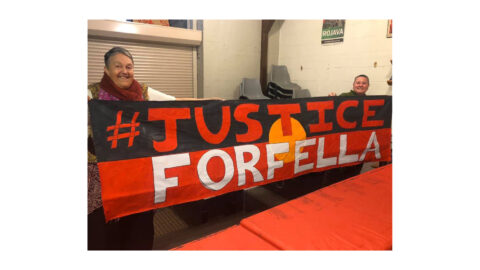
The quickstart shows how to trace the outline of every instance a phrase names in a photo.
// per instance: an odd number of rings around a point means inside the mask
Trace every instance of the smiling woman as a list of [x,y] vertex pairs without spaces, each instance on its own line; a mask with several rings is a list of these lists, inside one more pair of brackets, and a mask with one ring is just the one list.
[[[148,250],[152,248],[154,234],[153,223],[153,211],[148,211],[131,215],[105,223],[104,209],[102,203],[100,178],[93,143],[91,127],[89,123],[88,134],[89,134],[88,161],[88,249],[123,249],[134,250],[132,249]],[[140,84],[134,77],[134,59],[130,52],[124,48],[120,47],[112,47],[104,56],[104,73],[100,82],[88,85],[88,94],[89,100],[94,99],[116,101],[151,101],[174,100],[200,100],[195,98],[176,98],[153,89],[144,84]]]
[[[345,92],[339,95],[342,96],[365,96],[367,91],[368,91],[369,85],[369,79],[367,75],[362,74],[357,76],[354,79],[353,85],[353,89],[349,92]],[[336,93],[332,92],[327,96],[336,96]]]
[[141,101],[146,100],[175,100],[175,97],[162,93],[136,81],[134,77],[134,61],[130,52],[124,48],[120,47],[114,47],[104,54],[104,74],[100,83],[89,85],[89,98],[107,100]]
[[[152,248],[154,232],[153,225],[153,212],[149,211],[114,220],[113,222],[105,223],[105,219],[101,196],[101,187],[100,180],[93,143],[90,143],[92,136],[92,132],[89,124],[88,180],[88,249],[136,249],[147,250]],[[175,97],[162,93],[136,81],[134,77],[134,61],[132,56],[129,51],[121,47],[114,47],[104,54],[104,73],[100,82],[92,84],[88,86],[88,93],[89,99],[124,101],[171,100],[175,100]]]
[[104,69],[105,72],[112,80],[116,85],[123,89],[128,89],[132,85],[134,76],[134,69],[133,58],[124,54],[119,53],[111,57],[108,62]]

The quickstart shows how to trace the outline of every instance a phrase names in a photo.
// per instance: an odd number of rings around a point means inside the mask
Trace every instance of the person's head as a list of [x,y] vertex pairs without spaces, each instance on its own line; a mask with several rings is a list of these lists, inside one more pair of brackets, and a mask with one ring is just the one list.
[[124,89],[128,89],[132,85],[134,78],[134,65],[133,58],[129,51],[121,47],[114,47],[104,54],[104,60],[105,64],[104,71],[116,85],[120,88]]
[[353,91],[357,93],[357,94],[364,95],[367,91],[369,87],[369,80],[368,76],[362,74],[355,77],[353,84]]

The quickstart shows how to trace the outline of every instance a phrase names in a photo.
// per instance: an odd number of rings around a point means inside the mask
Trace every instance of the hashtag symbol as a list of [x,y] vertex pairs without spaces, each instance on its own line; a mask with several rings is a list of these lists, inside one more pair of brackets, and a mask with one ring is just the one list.
[[[106,141],[112,141],[112,144],[111,149],[113,149],[117,147],[117,143],[119,139],[129,138],[128,148],[129,146],[130,148],[133,144],[134,137],[139,135],[141,133],[138,131],[136,131],[136,127],[137,127],[141,124],[137,122],[136,121],[136,120],[139,114],[139,112],[135,112],[133,117],[130,123],[121,123],[122,115],[123,111],[118,111],[117,115],[116,124],[112,126],[107,126],[107,131],[109,131],[113,130],[113,135],[108,137]],[[119,134],[119,129],[121,129],[122,128],[130,128],[130,132],[123,133]]]

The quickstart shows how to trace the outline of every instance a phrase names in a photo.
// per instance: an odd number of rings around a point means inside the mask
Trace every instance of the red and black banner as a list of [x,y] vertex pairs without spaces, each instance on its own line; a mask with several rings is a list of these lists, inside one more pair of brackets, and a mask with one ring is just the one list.
[[179,101],[161,101],[137,102],[89,100],[90,117],[102,188],[102,198],[107,220],[149,210],[220,195],[225,193],[295,177],[302,174],[373,161],[388,161],[391,157],[391,120],[392,96],[367,96],[363,97],[324,97],[282,100]]

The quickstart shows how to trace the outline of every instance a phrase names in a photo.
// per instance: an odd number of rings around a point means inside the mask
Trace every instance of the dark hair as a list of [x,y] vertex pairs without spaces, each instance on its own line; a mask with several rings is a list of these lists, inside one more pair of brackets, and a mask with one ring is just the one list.
[[369,79],[367,75],[362,74],[360,75],[359,75],[354,78],[354,83],[358,77],[363,77],[367,79],[368,85],[369,83]]
[[104,59],[105,65],[108,69],[110,58],[116,54],[120,53],[128,57],[132,60],[132,64],[134,62],[133,57],[129,51],[122,47],[114,47],[111,49],[106,53],[105,52]]

